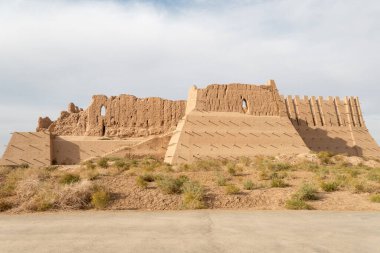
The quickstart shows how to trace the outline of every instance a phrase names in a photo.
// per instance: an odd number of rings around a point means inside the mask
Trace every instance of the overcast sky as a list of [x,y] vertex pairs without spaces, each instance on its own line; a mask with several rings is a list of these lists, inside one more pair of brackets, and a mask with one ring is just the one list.
[[55,120],[62,110],[66,110],[70,101],[86,109],[94,94],[117,95],[127,93],[142,97],[155,96],[173,99],[186,99],[189,87],[194,84],[202,88],[211,83],[264,83],[269,79],[274,79],[281,93],[285,95],[356,95],[360,97],[367,125],[379,143],[380,137],[380,70],[380,0],[357,1],[351,0],[261,0],[207,1],[203,0],[185,1],[149,1],[13,0],[0,0],[0,154],[2,154],[12,131],[34,131],[39,116],[48,116]]

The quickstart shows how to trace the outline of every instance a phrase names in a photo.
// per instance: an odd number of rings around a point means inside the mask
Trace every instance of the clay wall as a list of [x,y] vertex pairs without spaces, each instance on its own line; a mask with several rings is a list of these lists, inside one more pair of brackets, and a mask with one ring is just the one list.
[[[284,101],[281,98],[275,84],[272,80],[266,85],[231,84],[225,85],[210,85],[203,89],[199,89],[192,91],[193,95],[197,97],[196,101],[195,110],[213,112],[235,112],[244,113],[249,115],[262,116],[286,116]],[[246,103],[246,108],[244,108],[243,103]]]
[[132,137],[144,137],[152,135],[158,135],[166,133],[175,128],[180,118],[184,117],[186,105],[186,101],[172,101],[154,97],[142,99],[129,95],[121,95],[117,97],[108,97],[101,95],[93,96],[91,105],[84,111],[76,107],[71,103],[68,110],[62,112],[60,117],[47,128],[45,121],[39,120],[38,130],[42,130],[49,129],[54,135],[71,136],[89,136]]
[[51,164],[51,135],[46,132],[16,132],[12,134],[12,135],[5,152],[1,160],[0,161],[0,165],[16,165],[27,164],[31,166],[46,166]]
[[301,137],[310,150],[317,152],[322,151],[328,151],[334,153],[339,153],[358,156],[363,156],[375,158],[380,158],[380,150],[377,144],[367,130],[361,111],[359,99],[356,97],[345,97],[343,100],[338,97],[330,97],[326,98],[320,97],[310,97],[306,96],[302,98],[289,96],[284,98],[285,103],[288,116]]
[[69,165],[78,164],[82,161],[93,158],[103,157],[110,153],[115,152],[120,149],[126,147],[131,147],[140,143],[146,140],[146,138],[133,138],[126,140],[115,140],[105,139],[97,137],[75,136],[56,136],[52,142],[53,146],[52,153],[52,164]]
[[241,113],[229,112],[207,112],[193,111],[188,114],[184,120],[180,122],[169,144],[168,150],[165,157],[165,162],[172,163],[190,163],[200,159],[222,159],[233,160],[243,156],[252,158],[258,155],[264,155],[291,154],[308,153],[309,150],[287,117],[273,116],[253,116]]

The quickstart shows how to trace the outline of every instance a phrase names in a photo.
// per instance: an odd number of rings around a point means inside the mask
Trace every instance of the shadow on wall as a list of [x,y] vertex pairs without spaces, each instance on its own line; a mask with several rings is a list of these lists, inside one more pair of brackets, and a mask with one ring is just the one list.
[[53,164],[66,165],[70,165],[79,164],[81,160],[80,154],[80,150],[79,146],[69,141],[67,141],[59,137],[56,137],[54,141],[53,152]]
[[[358,146],[353,146],[348,142],[352,142],[352,139],[350,131],[348,127],[336,127],[340,130],[334,129],[329,130],[322,128],[315,128],[309,127],[306,121],[302,120],[298,120],[298,122],[293,120],[292,122],[294,126],[298,132],[308,148],[312,151],[316,152],[327,151],[333,154],[344,154],[352,156],[363,156],[363,150]],[[332,137],[339,134],[340,136],[344,135],[343,138],[339,137]]]

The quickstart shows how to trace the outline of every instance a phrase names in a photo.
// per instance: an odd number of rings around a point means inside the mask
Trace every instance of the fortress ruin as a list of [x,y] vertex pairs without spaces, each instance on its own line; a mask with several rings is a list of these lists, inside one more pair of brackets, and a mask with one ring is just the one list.
[[65,165],[78,164],[83,161],[100,157],[120,157],[153,156],[171,164],[190,163],[200,159],[236,159],[241,156],[252,157],[260,155],[294,154],[324,151],[328,151],[332,153],[380,159],[380,149],[366,128],[358,97],[306,97],[280,95],[274,81],[270,80],[266,85],[231,84],[225,85],[210,85],[201,90],[194,86],[190,89],[187,101],[174,101],[157,98],[140,99],[130,95],[124,95],[109,97],[102,95],[93,96],[92,103],[85,111],[70,103],[67,111],[63,111],[57,120],[52,121],[48,118],[39,118],[36,132],[14,132],[1,160],[0,165],[13,165],[28,164],[32,166],[47,166],[52,164]]

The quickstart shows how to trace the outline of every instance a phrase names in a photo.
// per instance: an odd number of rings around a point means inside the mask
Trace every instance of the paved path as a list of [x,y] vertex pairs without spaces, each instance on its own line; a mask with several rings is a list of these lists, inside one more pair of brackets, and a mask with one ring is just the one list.
[[84,212],[40,214],[10,216],[6,215],[0,215],[0,252],[39,252],[89,252],[93,253],[122,252],[138,253],[143,252],[166,252],[170,253],[187,252],[205,252],[210,253],[235,252],[273,252],[277,253],[288,252],[294,253],[319,252],[358,252],[363,253],[368,252],[375,253],[380,252],[380,212],[305,212],[211,211],[196,211],[141,212],[137,211],[109,212]]

